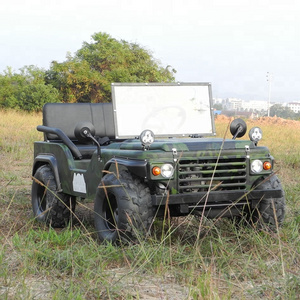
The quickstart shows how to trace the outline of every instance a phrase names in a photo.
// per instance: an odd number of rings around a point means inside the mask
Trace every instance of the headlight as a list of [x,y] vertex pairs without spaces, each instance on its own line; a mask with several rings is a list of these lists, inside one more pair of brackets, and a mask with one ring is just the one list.
[[163,166],[162,164],[161,170],[161,174],[164,178],[168,178],[172,177],[174,173],[174,169],[173,165],[169,164],[164,164]]
[[263,169],[263,165],[262,161],[258,160],[254,160],[251,164],[251,171],[255,173],[260,173]]
[[154,176],[158,176],[160,175],[165,178],[171,178],[173,176],[174,172],[174,168],[172,164],[163,164],[161,167],[155,166],[152,169],[152,173]]
[[251,141],[256,142],[256,143],[262,139],[262,130],[258,127],[253,127],[249,132],[249,137]]
[[154,133],[150,130],[145,130],[140,134],[140,138],[139,136],[141,142],[144,147],[148,147],[154,142],[155,138]]

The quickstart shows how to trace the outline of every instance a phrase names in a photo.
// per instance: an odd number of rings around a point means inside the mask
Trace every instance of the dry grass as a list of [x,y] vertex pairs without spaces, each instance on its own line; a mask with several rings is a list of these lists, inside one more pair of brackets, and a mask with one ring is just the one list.
[[0,178],[0,185],[7,183],[7,177],[23,177],[18,182],[23,182],[24,179],[28,184],[30,177],[30,169],[32,164],[33,154],[33,142],[36,140],[42,139],[42,134],[37,132],[34,128],[41,123],[41,114],[32,114],[9,111],[8,112],[0,111],[0,170],[2,174]]
[[[276,167],[286,192],[288,210],[284,226],[279,233],[258,232],[248,228],[238,228],[227,220],[212,221],[206,220],[201,229],[201,238],[197,241],[198,220],[193,217],[173,220],[167,227],[157,222],[152,236],[138,245],[130,245],[122,248],[109,245],[100,245],[95,242],[90,217],[79,216],[83,224],[74,224],[68,228],[58,231],[52,230],[35,223],[32,218],[30,198],[31,170],[33,159],[33,141],[42,139],[42,134],[36,131],[36,125],[42,124],[41,114],[28,114],[11,111],[0,111],[0,298],[7,299],[259,299],[298,299],[300,292],[300,244],[299,240],[300,216],[300,174],[299,153],[300,145],[299,132],[300,122],[279,120],[273,118],[247,122],[248,126],[258,125],[262,128],[264,135],[260,144],[268,146],[276,160]],[[216,120],[218,136],[223,136],[229,120],[224,118]]]

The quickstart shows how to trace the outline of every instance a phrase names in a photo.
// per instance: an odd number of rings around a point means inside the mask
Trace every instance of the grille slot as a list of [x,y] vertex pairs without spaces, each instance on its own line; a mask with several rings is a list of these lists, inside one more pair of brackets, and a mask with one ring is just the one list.
[[220,191],[221,190],[242,190],[246,188],[246,157],[222,157],[218,159],[209,157],[211,158],[200,158],[192,160],[180,160],[178,164],[178,170],[179,178],[178,182],[179,188],[179,193],[186,193],[214,190]]

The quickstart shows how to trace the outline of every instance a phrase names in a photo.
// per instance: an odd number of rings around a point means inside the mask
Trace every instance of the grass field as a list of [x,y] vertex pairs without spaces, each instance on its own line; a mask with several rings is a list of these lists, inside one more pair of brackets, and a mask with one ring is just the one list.
[[[276,170],[285,190],[287,202],[287,210],[285,222],[279,232],[274,233],[259,231],[246,227],[238,227],[229,220],[205,220],[200,229],[198,218],[190,217],[171,220],[168,224],[156,223],[152,235],[138,244],[121,247],[110,245],[102,245],[97,242],[93,233],[94,228],[89,203],[78,203],[78,221],[74,221],[68,228],[61,230],[50,229],[34,222],[32,215],[30,199],[31,177],[31,170],[33,159],[33,141],[42,139],[42,135],[34,128],[42,122],[40,114],[30,114],[0,111],[0,299],[261,299],[300,299],[300,122],[283,120],[276,118],[267,118],[254,121],[247,121],[249,128],[255,124],[262,128],[264,135],[260,144],[268,146],[272,154],[276,159]],[[216,122],[218,136],[223,137],[229,122],[228,118],[219,118]]]

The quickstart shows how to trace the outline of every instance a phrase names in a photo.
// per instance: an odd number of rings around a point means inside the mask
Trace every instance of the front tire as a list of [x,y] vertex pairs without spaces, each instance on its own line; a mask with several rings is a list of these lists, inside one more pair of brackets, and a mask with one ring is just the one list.
[[69,221],[71,216],[75,209],[76,199],[69,195],[63,193],[57,192],[57,187],[53,172],[49,165],[43,165],[37,169],[33,179],[31,195],[32,201],[32,207],[34,216],[37,220],[46,224],[50,226],[59,228],[63,227],[67,225]]
[[285,195],[283,189],[279,180],[277,176],[273,175],[266,181],[259,185],[257,189],[267,189],[271,190],[274,189],[278,189],[278,188],[282,190],[282,197],[278,198],[271,198],[261,199],[258,204],[256,208],[254,209],[252,218],[253,222],[260,228],[270,229],[275,232],[279,226],[280,227],[283,223],[285,215],[285,205],[286,207],[285,199]]
[[126,242],[138,240],[146,235],[152,223],[153,217],[153,210],[151,202],[151,198],[149,189],[146,185],[142,183],[138,177],[133,176],[126,171],[121,171],[118,179],[115,174],[111,173],[103,177],[102,181],[97,190],[94,207],[95,213],[95,226],[99,240],[111,242],[121,241]]

